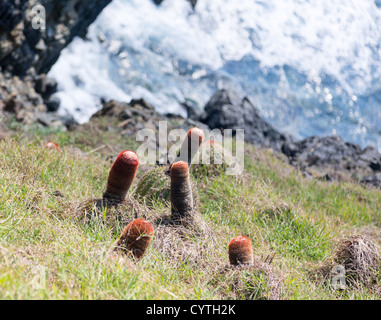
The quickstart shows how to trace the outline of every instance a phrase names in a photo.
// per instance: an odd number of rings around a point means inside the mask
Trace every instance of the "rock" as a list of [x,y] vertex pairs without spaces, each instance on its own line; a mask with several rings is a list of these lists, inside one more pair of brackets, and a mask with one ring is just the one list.
[[41,94],[44,100],[48,100],[52,94],[53,94],[57,91],[57,87],[58,85],[56,80],[52,78],[46,76],[46,74],[42,74],[40,75],[35,77],[35,86],[34,86],[37,93]]
[[60,99],[57,97],[51,97],[47,102],[46,100],[47,111],[50,112],[54,112],[58,111],[60,104]]
[[369,175],[371,176],[364,177],[361,181],[362,184],[375,187],[381,189],[381,175]]
[[276,130],[269,124],[260,117],[257,109],[247,97],[241,99],[235,92],[226,90],[218,90],[212,97],[205,107],[204,113],[199,119],[206,124],[212,129],[216,128],[223,129],[245,129],[245,141],[250,143],[279,151],[288,138]]
[[13,30],[14,27],[21,21],[23,17],[23,13],[27,6],[27,0],[17,1],[9,1],[3,0],[1,1],[0,2],[0,28],[4,30]]
[[291,142],[287,141],[288,142],[284,142],[281,148],[282,153],[286,155],[287,157],[294,158],[297,153],[299,149],[297,145]]
[[16,120],[25,122],[32,122],[36,120],[36,117],[32,113],[47,112],[47,107],[43,102],[43,98],[35,91],[32,77],[26,76],[23,80],[16,76],[12,76],[8,74],[0,73],[0,95],[2,98],[2,103],[0,103],[0,111],[16,115]]
[[346,163],[347,168],[352,167],[365,167],[373,169],[377,169],[381,163],[381,155],[374,147],[368,147],[362,150],[360,146],[343,141],[340,137],[336,136],[320,137],[314,136],[292,144],[292,152],[288,150],[291,148],[284,145],[283,149],[284,153],[290,158],[291,162],[297,162],[306,164],[307,166],[329,164],[342,164]]
[[194,10],[196,5],[198,0],[188,0],[186,1],[190,2],[191,5]]
[[142,98],[140,99],[132,99],[129,104],[133,107],[136,105],[139,105],[145,108],[146,109],[150,110],[154,110],[155,109],[154,106],[153,106],[145,101],[146,100]]
[[[47,117],[41,116],[40,112],[56,112],[59,107],[59,99],[51,96],[57,91],[57,83],[54,79],[48,78],[46,74],[59,57],[61,50],[67,46],[75,36],[84,37],[88,28],[102,10],[111,0],[80,1],[74,0],[42,0],[38,2],[34,0],[18,0],[12,1],[0,0],[0,110],[15,115],[16,120],[28,124],[35,122],[45,125],[56,125],[60,123],[70,123],[74,122],[63,118],[59,120],[57,114],[54,121],[49,121]],[[45,30],[39,29],[41,24],[34,23],[37,13],[33,9],[38,4],[42,5],[44,10],[38,13],[45,15]]]
[[331,180],[348,180],[348,181],[370,175],[381,170],[381,154],[373,147],[368,147],[363,149],[358,145],[343,141],[340,137],[336,136],[321,137],[313,136],[294,143],[287,142],[283,144],[282,151],[288,158],[290,163],[313,176],[325,177],[327,174]]
[[296,142],[291,138],[279,132],[260,117],[258,111],[248,98],[241,99],[236,93],[226,90],[218,90],[207,104],[202,115],[197,117],[212,129],[216,128],[225,129],[245,129],[245,140],[250,143],[278,151],[286,155],[290,164],[301,170],[306,177],[316,178],[327,181],[344,181],[361,182],[368,185],[379,186],[380,177],[375,174],[381,171],[381,155],[376,148],[369,146],[363,149],[358,145],[343,141],[339,136],[331,136],[323,137],[313,136]]
[[[185,0],[188,1],[191,5],[194,10],[197,3],[197,0]],[[160,5],[164,0],[152,0],[156,5]]]
[[22,104],[20,100],[15,96],[11,96],[8,100],[5,100],[4,111],[12,113],[17,113],[21,110],[22,106]]
[[59,115],[59,120],[62,121],[62,122],[67,129],[70,130],[74,128],[78,123],[72,115],[66,114],[68,115],[60,116]]
[[111,100],[103,103],[103,107],[91,117],[94,118],[103,117],[107,116],[111,117],[115,117],[121,120],[126,120],[132,118],[133,116],[132,112],[128,103],[120,102],[119,102],[115,100]]
[[0,40],[1,44],[0,57],[0,67],[9,70],[13,75],[25,76],[32,67],[36,74],[47,73],[58,58],[62,49],[66,47],[72,40],[76,36],[83,37],[86,33],[88,27],[103,9],[112,0],[98,0],[88,1],[66,0],[43,0],[39,2],[45,8],[46,26],[46,31],[42,32],[32,23],[36,16],[31,12],[37,2],[22,0],[16,1],[0,0]]
[[187,101],[181,104],[185,109],[187,113],[187,118],[196,121],[201,118],[202,114],[202,111],[197,109],[197,108],[196,104],[191,102],[192,101]]
[[140,100],[133,100],[129,103],[112,100],[103,102],[103,107],[91,117],[90,122],[98,118],[107,117],[116,118],[119,122],[116,127],[123,129],[123,134],[131,135],[135,135],[138,130],[145,129],[151,129],[155,131],[159,130],[159,121],[166,121],[168,126],[168,131],[174,128],[179,129],[183,129],[187,131],[192,127],[209,128],[204,124],[199,122],[184,118],[178,115],[168,116],[160,114],[150,107],[144,106],[144,100],[138,99]]
[[381,156],[377,149],[371,146],[367,146],[362,152],[359,158],[367,164],[368,164],[370,168],[374,171],[381,171]]
[[50,127],[54,129],[60,128],[62,129],[66,129],[66,127],[64,122],[57,114],[51,113],[47,113],[46,112],[42,113],[36,114],[37,119],[36,120],[37,122],[46,127]]
[[39,51],[44,51],[48,48],[47,47],[43,39],[39,39],[41,40],[36,44],[35,49]]

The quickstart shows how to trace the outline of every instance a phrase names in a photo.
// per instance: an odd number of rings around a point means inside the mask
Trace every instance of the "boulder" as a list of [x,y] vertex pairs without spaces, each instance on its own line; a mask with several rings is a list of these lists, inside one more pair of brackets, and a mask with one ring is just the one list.
[[235,92],[223,89],[216,92],[205,106],[204,110],[204,114],[200,116],[200,121],[206,124],[212,129],[218,128],[219,129],[245,129],[245,141],[254,144],[280,151],[284,142],[288,141],[288,138],[283,134],[279,132],[268,123],[261,118],[257,109],[247,97],[241,99]]
[[33,9],[37,2],[30,0],[22,0],[16,1],[0,0],[0,67],[4,70],[8,71],[15,75],[23,76],[27,74],[36,74],[47,73],[57,60],[62,50],[72,41],[75,36],[85,37],[88,27],[103,9],[112,0],[98,0],[88,1],[66,0],[43,0],[39,2],[45,8],[46,26],[46,30],[41,30],[34,27],[32,22],[36,17],[33,13]]
[[282,145],[281,151],[288,157],[290,163],[303,171],[313,175],[318,175],[322,177],[328,176],[334,180],[351,180],[351,178],[360,179],[365,176],[370,176],[378,171],[381,171],[381,155],[376,148],[369,146],[363,149],[358,145],[343,141],[339,136],[331,136],[323,137],[313,136],[294,143],[286,142]]
[[372,175],[364,177],[361,181],[361,183],[368,186],[372,186],[381,189],[381,175],[379,174],[374,174],[376,175]]

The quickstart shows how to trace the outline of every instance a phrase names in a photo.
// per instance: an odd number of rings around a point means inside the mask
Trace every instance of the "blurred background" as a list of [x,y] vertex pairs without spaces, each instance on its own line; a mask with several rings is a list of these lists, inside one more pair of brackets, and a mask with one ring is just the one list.
[[113,0],[101,13],[90,27],[85,39],[76,37],[63,52],[48,74],[59,82],[56,95],[61,101],[59,113],[73,115],[79,123],[87,122],[91,115],[101,108],[101,100],[115,99],[123,101],[142,97],[162,113],[175,113],[187,116],[184,104],[196,110],[201,110],[216,90],[224,88],[234,90],[243,96],[248,96],[259,110],[261,116],[280,131],[299,139],[314,135],[339,135],[345,140],[365,146],[372,145],[381,150],[381,1],[377,0],[282,0],[253,1],[217,0],[181,1],[177,0],[154,1],[149,0]]

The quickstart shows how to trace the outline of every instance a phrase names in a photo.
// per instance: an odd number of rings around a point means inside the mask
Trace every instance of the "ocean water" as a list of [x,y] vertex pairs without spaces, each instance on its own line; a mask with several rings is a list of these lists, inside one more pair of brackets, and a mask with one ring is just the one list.
[[264,1],[246,0],[198,0],[195,12],[186,0],[166,0],[158,7],[150,0],[115,0],[105,9],[90,28],[86,39],[76,38],[64,51],[50,73],[59,82],[60,114],[70,113],[81,123],[86,122],[101,106],[100,99],[115,99],[128,102],[132,98],[144,98],[155,106],[159,112],[169,112],[187,115],[182,103],[186,102],[200,111],[218,88],[230,88],[250,98],[265,119],[279,130],[299,139],[309,136],[338,134],[345,140],[365,146],[373,145],[381,150],[381,0],[268,0]]

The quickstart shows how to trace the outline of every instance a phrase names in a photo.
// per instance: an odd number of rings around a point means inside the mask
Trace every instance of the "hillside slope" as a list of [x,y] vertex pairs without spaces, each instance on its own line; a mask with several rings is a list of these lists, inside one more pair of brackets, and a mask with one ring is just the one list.
[[[379,270],[370,273],[366,263],[375,262],[379,268],[381,213],[381,190],[348,183],[339,183],[308,179],[286,162],[284,158],[268,150],[246,145],[244,173],[240,177],[228,176],[220,169],[192,170],[192,180],[198,188],[198,210],[205,225],[204,232],[160,224],[160,218],[171,213],[167,202],[161,198],[148,202],[144,197],[138,199],[135,191],[145,172],[153,168],[141,165],[130,193],[132,206],[100,211],[89,204],[102,197],[111,165],[116,155],[122,150],[138,148],[137,143],[119,135],[118,128],[107,132],[108,120],[102,119],[70,132],[48,129],[25,129],[19,124],[10,124],[10,130],[0,144],[0,297],[4,299],[381,299],[381,279]],[[153,224],[155,233],[152,243],[142,260],[137,262],[111,250],[124,227],[135,216],[144,218]],[[255,263],[251,268],[229,268],[228,249],[229,240],[242,234],[252,241]],[[344,260],[345,247],[358,245],[364,259],[347,273],[347,286],[345,290],[334,290],[329,281],[329,275],[333,266],[339,263],[352,267],[355,257],[348,254]],[[59,144],[61,152],[45,148],[45,141],[53,140]],[[116,211],[123,219],[115,219]]]

